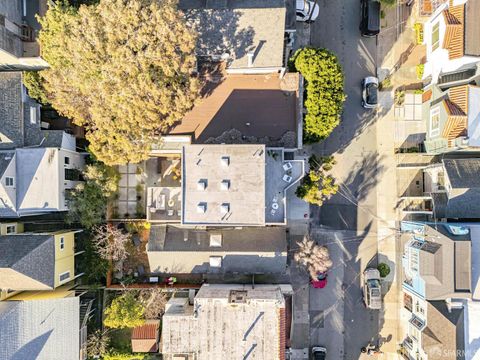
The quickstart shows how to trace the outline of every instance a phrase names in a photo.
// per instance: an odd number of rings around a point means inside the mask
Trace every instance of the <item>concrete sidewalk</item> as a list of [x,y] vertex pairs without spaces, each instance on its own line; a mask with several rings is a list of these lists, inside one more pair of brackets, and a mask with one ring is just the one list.
[[394,145],[393,136],[395,129],[393,98],[393,92],[382,92],[379,99],[381,111],[386,111],[377,124],[377,144],[379,153],[383,154],[383,174],[377,185],[378,245],[378,263],[384,262],[390,266],[391,272],[382,282],[384,310],[381,314],[379,321],[381,325],[379,336],[379,340],[385,359],[397,359],[397,345],[400,341],[398,329],[399,323],[399,308],[401,292],[397,280],[397,268],[402,266],[398,255],[396,241],[396,210],[397,194],[395,190],[396,180],[396,157],[394,153]]

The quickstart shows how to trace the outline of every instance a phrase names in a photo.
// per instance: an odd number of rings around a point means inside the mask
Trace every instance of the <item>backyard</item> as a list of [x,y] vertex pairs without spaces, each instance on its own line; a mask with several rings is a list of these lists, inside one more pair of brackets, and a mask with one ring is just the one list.
[[112,205],[112,219],[139,219],[166,220],[179,220],[180,216],[180,191],[181,169],[179,157],[152,157],[138,164],[131,164],[118,166],[120,177],[118,195]]

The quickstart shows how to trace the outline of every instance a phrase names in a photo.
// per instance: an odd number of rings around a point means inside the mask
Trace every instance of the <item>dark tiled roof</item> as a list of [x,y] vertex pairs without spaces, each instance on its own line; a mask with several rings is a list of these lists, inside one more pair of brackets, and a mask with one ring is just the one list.
[[14,152],[7,152],[5,153],[0,153],[0,178],[2,177],[8,166],[13,159],[14,155],[15,155]]
[[[427,326],[422,333],[422,345],[424,349],[431,358],[438,358],[438,354],[443,354],[441,359],[450,360],[465,359],[462,350],[465,350],[464,331],[464,309],[456,309],[448,310],[445,301],[429,301],[427,304]],[[456,354],[460,354],[458,358]]]
[[20,72],[0,72],[0,138],[5,138],[0,144],[0,149],[11,149],[23,146],[24,144],[23,125],[21,74]]
[[449,181],[452,188],[461,188],[463,189],[480,188],[480,158],[472,158],[470,159],[443,159],[443,164],[446,172],[448,176]]
[[458,191],[452,191],[447,203],[446,212],[445,217],[455,219],[480,219],[480,188],[472,188],[464,192],[464,188]]
[[52,288],[54,287],[54,273],[55,257],[54,236],[46,234],[20,234],[16,235],[10,235],[0,236],[0,268],[10,268],[42,283]]
[[37,122],[32,124],[30,121],[30,115],[31,107],[38,109],[38,103],[28,97],[22,98],[22,72],[0,72],[0,138],[6,138],[7,140],[0,143],[0,150],[5,149],[12,149],[26,146],[61,147],[64,132],[61,130],[41,130],[39,115],[37,117]]

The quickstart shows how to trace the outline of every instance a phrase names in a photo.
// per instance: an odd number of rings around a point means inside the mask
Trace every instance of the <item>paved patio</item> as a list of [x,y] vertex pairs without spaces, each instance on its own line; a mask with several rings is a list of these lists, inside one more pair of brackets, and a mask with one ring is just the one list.
[[282,150],[267,149],[266,164],[266,175],[265,179],[266,183],[265,212],[265,223],[284,223],[286,220],[286,207],[285,190],[295,185],[304,175],[304,168],[303,161],[299,160],[294,160],[284,161]]
[[116,205],[117,207],[115,217],[122,218],[134,217],[137,211],[137,185],[141,183],[141,175],[137,173],[138,164],[130,164],[118,166],[118,170],[120,174],[119,187],[119,194]]

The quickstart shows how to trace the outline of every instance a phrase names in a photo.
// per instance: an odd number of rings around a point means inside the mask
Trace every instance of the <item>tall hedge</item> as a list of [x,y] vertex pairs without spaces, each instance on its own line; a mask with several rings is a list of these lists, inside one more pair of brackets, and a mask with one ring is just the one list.
[[344,91],[344,76],[342,68],[335,54],[326,49],[316,48],[304,48],[297,51],[294,55],[292,59],[295,69],[301,73],[306,81],[306,98],[304,104],[307,110],[307,113],[304,120],[304,137],[306,142],[315,142],[326,138],[339,123],[340,116],[343,109],[343,104],[346,98]]

